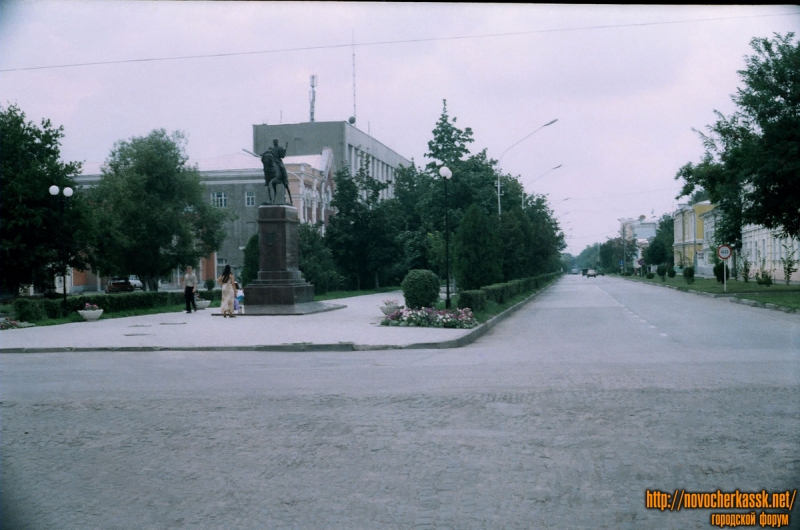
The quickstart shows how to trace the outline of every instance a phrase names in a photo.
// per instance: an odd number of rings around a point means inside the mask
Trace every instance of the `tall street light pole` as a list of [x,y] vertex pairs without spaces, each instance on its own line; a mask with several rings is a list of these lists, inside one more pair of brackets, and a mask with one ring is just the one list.
[[[73,195],[73,190],[69,187],[65,187],[62,192],[57,185],[52,185],[49,189],[49,193],[53,196],[59,196],[60,225],[62,230],[64,226],[64,207],[65,209],[64,197],[68,198]],[[62,261],[62,287],[63,295],[62,312],[63,316],[67,316],[67,295],[66,276],[67,262],[64,249],[64,239],[63,234],[60,240],[60,258]]]
[[[552,168],[551,168],[542,174],[532,181],[531,180],[531,184],[537,181],[545,176],[551,172],[552,171],[561,168],[563,164],[560,164],[556,166]],[[524,209],[524,201],[525,195],[524,188],[523,186],[522,201],[522,206]],[[569,198],[565,199],[563,200],[568,200]]]
[[445,206],[445,228],[446,250],[446,297],[445,306],[448,311],[451,307],[450,292],[450,275],[449,252],[449,218],[448,209],[447,186],[448,181],[452,176],[452,171],[446,166],[442,166],[439,171],[439,173],[442,177],[444,182]]
[[[502,152],[500,157],[498,160],[498,165],[506,153],[511,149],[521,143],[528,138],[543,128],[553,124],[559,120],[556,118],[545,124],[541,126],[532,132],[527,135],[523,138],[512,145]],[[498,170],[497,179],[497,188],[498,210],[498,217],[501,213],[501,201],[500,178],[500,174]]]

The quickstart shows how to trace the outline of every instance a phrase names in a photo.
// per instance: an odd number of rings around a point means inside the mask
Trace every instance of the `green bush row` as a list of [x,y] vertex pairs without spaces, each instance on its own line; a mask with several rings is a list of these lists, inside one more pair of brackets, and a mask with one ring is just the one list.
[[460,292],[458,298],[458,308],[469,308],[476,312],[485,309],[487,302],[491,301],[501,304],[511,299],[521,293],[531,292],[539,289],[545,286],[561,275],[561,273],[557,272],[512,281],[483,287],[478,290],[470,290]]
[[[143,292],[123,293],[107,295],[101,294],[74,295],[67,297],[67,311],[72,312],[84,309],[86,304],[96,305],[108,313],[130,310],[179,305],[185,304],[183,292],[162,291],[156,292]],[[26,298],[22,297],[14,301],[14,310],[17,321],[34,322],[46,319],[53,319],[62,317],[63,299]],[[221,299],[221,290],[209,291],[198,291],[201,298],[214,301]]]

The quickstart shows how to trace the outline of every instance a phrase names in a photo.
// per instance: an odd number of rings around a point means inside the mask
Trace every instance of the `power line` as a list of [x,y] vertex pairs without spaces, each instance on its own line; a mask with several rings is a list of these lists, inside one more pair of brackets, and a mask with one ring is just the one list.
[[597,30],[631,27],[640,27],[701,22],[706,22],[797,15],[798,13],[778,13],[774,14],[751,15],[667,21],[610,25],[586,26],[580,27],[537,30],[514,32],[455,36],[368,42],[359,44],[354,43],[286,48],[280,48],[268,50],[207,54],[176,56],[89,62],[54,65],[0,69],[0,73],[7,72],[68,68],[117,64],[169,61],[192,59],[214,58],[307,51],[353,47],[360,47],[402,44],[503,37],[576,31]]

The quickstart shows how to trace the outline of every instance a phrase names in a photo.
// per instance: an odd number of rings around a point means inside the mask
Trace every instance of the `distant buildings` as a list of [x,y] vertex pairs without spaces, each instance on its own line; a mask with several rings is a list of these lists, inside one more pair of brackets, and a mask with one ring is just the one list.
[[704,219],[702,215],[714,209],[708,200],[693,204],[679,204],[679,208],[673,213],[674,233],[674,242],[673,246],[674,256],[674,265],[679,267],[694,266],[696,271],[698,266],[698,260],[705,264],[705,255],[703,249],[707,235],[704,230]]
[[[395,172],[401,165],[410,166],[411,162],[375,139],[346,122],[309,122],[307,123],[253,126],[253,152],[259,154],[267,150],[276,138],[282,146],[288,146],[284,164],[287,170],[291,194],[301,222],[325,225],[334,213],[332,202],[335,190],[334,177],[337,170],[349,167],[351,174],[367,163],[372,177],[390,186],[380,194],[382,199],[394,197],[393,181]],[[243,267],[244,249],[250,237],[258,233],[257,223],[258,207],[268,199],[261,159],[241,151],[213,158],[189,160],[188,164],[197,166],[209,200],[214,207],[231,209],[236,216],[227,226],[228,235],[216,253],[202,260],[198,267],[198,276],[203,280],[217,278],[225,265],[230,265],[236,277]],[[67,282],[67,291],[98,291],[104,288],[106,279],[96,277],[89,271],[73,271]],[[98,183],[102,175],[100,164],[85,164],[82,175],[75,179],[79,187],[90,187]],[[177,286],[183,271],[174,271],[171,278],[162,280],[167,285]]]
[[621,225],[621,229],[623,237],[632,244],[636,244],[637,254],[634,260],[633,269],[639,269],[638,260],[642,259],[643,253],[648,246],[650,242],[655,236],[658,224],[658,220],[652,216],[648,218],[644,214],[636,218],[628,218],[620,219]]
[[253,152],[260,154],[267,150],[276,138],[280,145],[287,147],[287,156],[309,155],[319,153],[326,147],[331,148],[338,169],[349,168],[351,175],[356,173],[361,166],[368,163],[371,176],[381,182],[390,184],[388,188],[381,193],[381,199],[392,198],[394,194],[394,172],[401,166],[411,166],[411,162],[374,138],[346,122],[307,122],[293,124],[253,125]]

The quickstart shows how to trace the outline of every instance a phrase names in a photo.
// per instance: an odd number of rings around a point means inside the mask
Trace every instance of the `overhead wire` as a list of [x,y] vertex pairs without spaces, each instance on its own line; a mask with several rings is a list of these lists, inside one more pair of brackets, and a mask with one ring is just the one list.
[[593,30],[678,24],[700,22],[707,22],[742,19],[797,15],[799,13],[777,13],[773,14],[751,15],[728,17],[720,17],[652,22],[574,27],[485,34],[405,39],[359,43],[349,43],[264,50],[208,54],[187,55],[167,57],[158,57],[104,61],[99,61],[53,65],[8,68],[0,69],[0,73],[9,72],[54,69],[119,64],[182,60],[193,59],[214,58],[307,51],[330,49],[389,45],[396,44],[402,44],[505,37],[538,34]]

